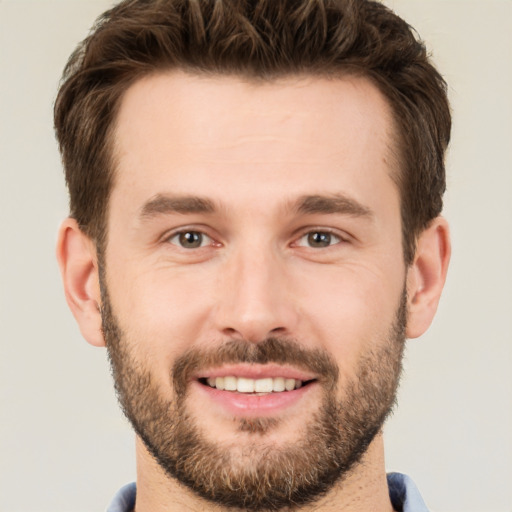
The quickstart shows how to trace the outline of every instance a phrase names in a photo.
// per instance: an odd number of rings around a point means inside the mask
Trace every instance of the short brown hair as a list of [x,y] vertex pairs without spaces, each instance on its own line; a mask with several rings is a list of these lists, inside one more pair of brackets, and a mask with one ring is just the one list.
[[341,75],[353,72],[367,77],[377,85],[392,107],[398,140],[396,151],[400,168],[396,178],[400,191],[404,252],[405,262],[410,263],[414,255],[416,236],[442,211],[442,198],[445,188],[444,154],[450,138],[451,118],[444,80],[431,63],[424,46],[415,36],[410,26],[381,3],[367,0],[125,0],[101,16],[90,34],[73,53],[64,71],[62,83],[55,104],[55,125],[70,195],[70,211],[83,230],[100,246],[105,241],[108,200],[113,181],[113,140],[115,120],[123,93],[139,78],[158,71],[181,69],[199,73],[230,74],[265,80],[296,74]]

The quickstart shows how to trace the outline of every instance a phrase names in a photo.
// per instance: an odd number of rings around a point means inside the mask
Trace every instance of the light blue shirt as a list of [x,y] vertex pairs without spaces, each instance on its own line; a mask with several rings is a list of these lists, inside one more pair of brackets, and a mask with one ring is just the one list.
[[[394,509],[399,512],[429,512],[417,488],[411,478],[406,475],[398,473],[390,473],[387,475],[390,498]],[[135,506],[136,490],[136,483],[131,483],[120,489],[105,512],[131,512]]]
[[399,512],[429,512],[427,507],[420,494],[418,489],[411,478],[409,476],[399,473],[388,473],[387,478],[390,497],[391,502],[395,510]]

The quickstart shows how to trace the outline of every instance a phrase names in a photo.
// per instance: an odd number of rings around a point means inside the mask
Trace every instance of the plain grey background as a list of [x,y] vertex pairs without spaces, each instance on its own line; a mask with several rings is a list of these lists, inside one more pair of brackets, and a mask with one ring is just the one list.
[[[386,426],[387,469],[409,473],[415,479],[429,505],[438,512],[512,512],[512,6],[511,0],[390,0],[385,2],[406,18],[423,37],[449,84],[454,117],[452,146],[448,157],[448,186],[445,213],[452,225],[453,259],[446,288],[435,323],[424,337],[409,343],[398,409]],[[134,478],[133,435],[117,407],[104,350],[91,347],[82,340],[64,299],[53,251],[59,222],[67,214],[67,198],[52,128],[52,105],[62,69],[75,44],[85,36],[95,17],[112,4],[107,0],[0,0],[0,251],[0,512],[62,512],[103,510],[118,487]]]

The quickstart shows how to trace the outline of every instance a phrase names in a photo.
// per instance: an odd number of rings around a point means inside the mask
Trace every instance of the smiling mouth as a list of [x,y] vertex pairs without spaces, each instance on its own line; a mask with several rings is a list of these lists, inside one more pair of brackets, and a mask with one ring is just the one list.
[[280,377],[270,377],[257,379],[253,379],[244,377],[228,376],[220,377],[200,378],[199,382],[204,385],[218,390],[235,392],[247,394],[264,394],[288,392],[293,391],[302,387],[306,386],[315,381],[315,379],[303,381],[296,379]]

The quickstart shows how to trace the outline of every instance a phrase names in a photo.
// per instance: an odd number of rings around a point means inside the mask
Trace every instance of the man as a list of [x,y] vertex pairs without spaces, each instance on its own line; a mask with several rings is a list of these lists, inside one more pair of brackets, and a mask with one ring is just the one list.
[[137,435],[137,482],[120,490],[109,511],[225,510],[418,511],[427,510],[413,483],[403,475],[385,475],[381,428],[395,401],[405,337],[415,338],[429,328],[445,281],[450,252],[447,223],[440,215],[445,184],[443,159],[450,135],[450,116],[444,83],[406,23],[379,3],[361,0],[243,1],[127,0],[103,15],[94,30],[71,57],[55,106],[55,123],[70,192],[71,216],[62,224],[57,251],[68,302],[88,343],[107,347],[120,402]]

